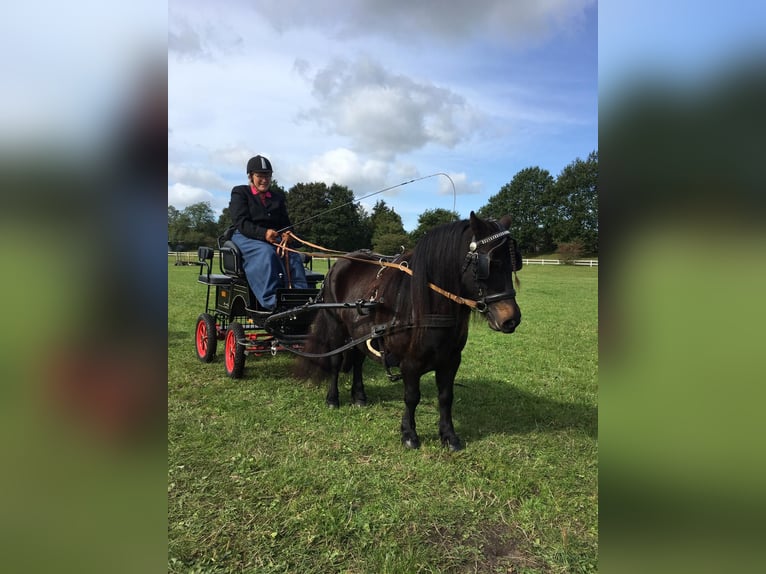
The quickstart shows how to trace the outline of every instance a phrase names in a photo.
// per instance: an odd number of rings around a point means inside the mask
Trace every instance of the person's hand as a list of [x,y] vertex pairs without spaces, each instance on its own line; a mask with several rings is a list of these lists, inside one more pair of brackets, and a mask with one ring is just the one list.
[[279,235],[276,231],[276,230],[271,229],[267,229],[265,233],[265,238],[267,242],[271,243],[275,243],[278,241]]

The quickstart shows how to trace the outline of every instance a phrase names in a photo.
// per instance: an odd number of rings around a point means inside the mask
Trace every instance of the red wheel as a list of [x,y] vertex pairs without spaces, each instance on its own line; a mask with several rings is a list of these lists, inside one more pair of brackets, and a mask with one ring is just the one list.
[[241,378],[243,374],[245,362],[245,346],[246,338],[243,326],[239,323],[235,321],[230,324],[226,334],[225,343],[225,366],[228,376],[235,379]]
[[215,356],[217,345],[217,332],[216,323],[212,316],[206,313],[201,313],[198,318],[195,334],[195,339],[197,355],[200,360],[205,363],[211,362]]

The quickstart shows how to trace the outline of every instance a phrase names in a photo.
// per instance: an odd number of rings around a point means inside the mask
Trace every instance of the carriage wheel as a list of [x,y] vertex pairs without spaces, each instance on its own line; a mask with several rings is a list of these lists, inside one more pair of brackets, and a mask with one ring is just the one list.
[[225,366],[227,374],[232,378],[237,379],[242,377],[245,364],[245,348],[244,343],[246,339],[243,326],[235,321],[230,324],[226,334],[225,343]]
[[195,334],[195,339],[197,355],[200,360],[205,363],[211,362],[215,356],[217,347],[217,332],[216,323],[212,316],[207,313],[201,313],[198,318]]

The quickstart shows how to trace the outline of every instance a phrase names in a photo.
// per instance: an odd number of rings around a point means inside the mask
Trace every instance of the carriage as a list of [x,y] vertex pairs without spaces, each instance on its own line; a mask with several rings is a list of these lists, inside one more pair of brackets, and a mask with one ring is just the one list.
[[[220,238],[218,247],[220,273],[213,273],[214,248],[198,247],[199,282],[207,287],[205,311],[198,316],[195,334],[195,345],[198,358],[205,363],[213,361],[217,351],[218,341],[223,341],[224,366],[229,377],[239,378],[243,377],[246,355],[260,356],[302,347],[314,314],[309,307],[315,300],[319,291],[318,286],[325,276],[306,267],[307,289],[286,288],[277,290],[277,308],[272,311],[263,310],[250,288],[244,270],[241,252],[234,242]],[[310,258],[304,258],[304,266],[310,265]]]
[[220,273],[213,273],[215,250],[210,247],[199,247],[197,254],[200,270],[197,281],[206,286],[205,311],[198,316],[195,332],[195,346],[198,358],[203,362],[208,363],[214,361],[218,347],[218,341],[223,341],[224,366],[228,376],[235,379],[242,378],[247,355],[258,357],[286,351],[300,354],[316,312],[320,309],[353,307],[363,313],[375,306],[374,302],[359,302],[336,304],[321,304],[317,300],[324,275],[313,270],[311,256],[302,254],[308,288],[282,288],[277,290],[277,307],[273,310],[266,310],[261,306],[250,287],[245,274],[241,251],[233,241],[220,237],[218,246]]
[[[307,268],[308,289],[285,288],[277,291],[277,307],[272,311],[261,309],[246,280],[240,251],[232,241],[219,240],[221,274],[212,273],[214,249],[201,246],[198,251],[200,270],[198,281],[207,287],[205,311],[199,315],[195,333],[197,357],[205,363],[214,360],[219,339],[224,341],[224,366],[231,378],[242,378],[246,356],[290,351],[305,359],[300,364],[306,377],[330,378],[326,400],[328,407],[338,408],[338,374],[353,370],[351,395],[354,405],[367,404],[362,378],[362,363],[367,356],[383,364],[391,380],[403,379],[405,394],[405,412],[402,419],[402,443],[410,449],[420,445],[413,414],[420,399],[420,378],[425,372],[434,371],[439,392],[439,432],[442,443],[454,451],[463,447],[454,430],[451,417],[454,381],[468,334],[468,321],[472,310],[483,315],[494,332],[513,333],[522,317],[515,300],[514,276],[523,263],[515,241],[509,235],[510,218],[484,220],[471,213],[470,218],[435,228],[417,243],[413,250],[396,257],[385,257],[363,250],[342,254],[325,276]],[[216,298],[211,306],[211,291]]]

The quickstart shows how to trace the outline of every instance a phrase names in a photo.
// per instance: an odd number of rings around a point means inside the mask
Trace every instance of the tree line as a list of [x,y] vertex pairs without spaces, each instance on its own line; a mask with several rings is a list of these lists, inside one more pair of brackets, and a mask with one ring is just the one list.
[[[598,254],[598,199],[597,195],[598,151],[593,151],[585,160],[575,159],[555,178],[546,170],[536,167],[522,169],[478,210],[479,216],[497,218],[509,213],[513,219],[511,231],[524,255],[532,255],[557,251],[565,257],[577,257]],[[272,179],[271,187],[285,193],[292,223],[300,225],[294,232],[305,240],[338,250],[371,249],[377,253],[392,254],[411,247],[430,229],[438,225],[459,219],[459,213],[439,208],[425,210],[419,217],[417,227],[408,234],[398,213],[383,200],[378,200],[370,212],[355,201],[353,191],[347,187],[335,184],[329,186],[321,182],[299,183],[286,190]],[[193,250],[202,245],[216,246],[217,239],[232,223],[226,207],[217,219],[209,203],[200,201],[181,210],[168,205],[168,243],[171,250]]]

